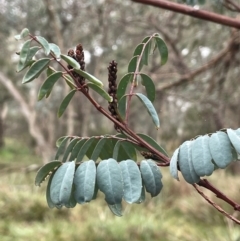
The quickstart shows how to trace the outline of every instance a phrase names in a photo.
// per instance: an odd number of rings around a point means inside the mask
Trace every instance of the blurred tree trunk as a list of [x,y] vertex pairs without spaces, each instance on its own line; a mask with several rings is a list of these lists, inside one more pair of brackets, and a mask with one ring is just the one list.
[[52,150],[38,125],[36,123],[36,111],[30,103],[26,101],[25,100],[22,95],[14,85],[11,80],[7,78],[4,74],[0,72],[0,83],[3,84],[10,94],[19,104],[21,108],[22,109],[20,109],[24,116],[26,121],[27,121],[30,135],[31,135],[36,142],[37,144],[37,153],[42,156],[43,160],[45,164],[49,159]]

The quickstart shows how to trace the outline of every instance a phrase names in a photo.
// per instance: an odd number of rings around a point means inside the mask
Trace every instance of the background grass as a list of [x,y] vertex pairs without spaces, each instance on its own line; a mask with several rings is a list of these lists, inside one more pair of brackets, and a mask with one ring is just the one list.
[[[49,209],[45,200],[46,182],[40,188],[34,186],[34,182],[35,172],[29,172],[24,167],[36,163],[40,164],[39,158],[35,156],[25,147],[13,140],[7,140],[5,148],[0,151],[0,227],[0,241],[28,241],[33,240],[46,241],[79,240],[106,241],[137,240],[144,241],[150,240],[173,241],[178,240],[185,241],[210,241],[214,240],[223,241],[240,241],[240,228],[224,217],[207,203],[196,193],[192,187],[184,182],[182,177],[180,183],[170,177],[168,168],[164,168],[163,173],[163,178],[164,188],[161,194],[157,197],[152,199],[149,196],[143,204],[135,205],[124,204],[124,216],[120,218],[114,216],[108,208],[104,200],[104,196],[101,193],[97,199],[89,204],[79,205],[72,209]],[[222,189],[222,191],[229,195],[235,200],[240,202],[239,187],[240,181],[240,177],[230,175],[225,171],[216,171],[209,180]],[[207,192],[217,203],[222,204],[222,202]],[[232,208],[224,204],[224,208],[233,213]]]

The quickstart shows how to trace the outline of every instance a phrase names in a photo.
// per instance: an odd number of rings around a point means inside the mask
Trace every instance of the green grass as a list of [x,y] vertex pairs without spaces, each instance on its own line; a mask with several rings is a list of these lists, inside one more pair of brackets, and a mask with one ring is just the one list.
[[[93,201],[89,204],[79,205],[72,209],[49,209],[45,200],[46,183],[43,183],[41,188],[34,186],[34,179],[35,173],[13,172],[3,172],[1,168],[0,189],[0,233],[1,241],[28,241],[32,240],[45,241],[64,241],[68,240],[73,241],[77,240],[106,241],[141,240],[142,241],[156,240],[165,241],[210,241],[214,240],[223,241],[240,241],[240,228],[229,221],[214,209],[199,196],[190,185],[185,184],[182,180],[180,183],[170,177],[167,168],[163,172],[163,177],[164,188],[161,194],[157,197],[153,199],[148,198],[143,204],[133,205],[124,204],[125,211],[123,218],[115,217],[108,208],[104,200],[104,196],[100,194],[97,200]],[[0,152],[0,163],[25,166],[39,161],[30,151],[20,145],[15,145],[12,141],[8,141],[5,149]],[[232,197],[236,201],[240,202],[239,188],[240,178],[225,174],[224,171],[217,171],[210,180]],[[231,213],[232,209],[226,205],[224,205]],[[220,203],[213,195],[209,195],[215,200]]]

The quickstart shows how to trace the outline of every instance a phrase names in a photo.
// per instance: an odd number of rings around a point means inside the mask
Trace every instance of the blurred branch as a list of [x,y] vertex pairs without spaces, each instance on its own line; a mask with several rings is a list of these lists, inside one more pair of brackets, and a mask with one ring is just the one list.
[[[216,209],[228,218],[230,219],[236,223],[240,225],[240,220],[237,219],[225,211],[219,206],[208,198],[198,187],[196,184],[193,184],[193,186],[200,195],[209,203]],[[203,182],[205,181],[200,180]],[[200,184],[197,185],[201,186]]]
[[187,74],[182,75],[179,79],[170,83],[168,83],[161,85],[157,87],[157,91],[160,91],[172,88],[173,87],[175,87],[187,82],[192,81],[196,76],[213,67],[223,60],[222,59],[226,57],[227,53],[231,51],[232,52],[235,47],[235,40],[236,39],[232,38],[227,45],[223,50],[219,52],[219,54],[212,59],[206,64],[199,68]]
[[239,6],[234,2],[231,0],[225,0],[225,2],[223,4],[226,8],[232,11],[239,12],[240,12],[240,6]]
[[133,0],[131,1],[141,3],[143,4],[150,5],[161,8],[180,13],[197,18],[208,21],[217,23],[219,24],[228,26],[240,29],[240,21],[236,19],[225,16],[207,11],[203,10],[196,9],[185,5],[163,0]]

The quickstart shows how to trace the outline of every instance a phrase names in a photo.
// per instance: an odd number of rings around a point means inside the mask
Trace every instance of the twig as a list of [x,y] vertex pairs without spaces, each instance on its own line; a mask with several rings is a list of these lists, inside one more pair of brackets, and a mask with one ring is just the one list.
[[215,203],[208,198],[210,197],[208,197],[198,188],[196,184],[193,184],[193,186],[200,195],[209,203],[216,209],[221,213],[227,217],[228,218],[235,222],[236,224],[240,225],[240,220],[237,219],[225,211],[219,206]]
[[172,2],[163,0],[133,0],[131,1],[141,3],[143,4],[150,5],[161,8],[180,13],[190,16],[200,19],[209,21],[228,26],[240,29],[240,21],[236,19],[228,17],[218,14],[203,10],[196,9],[185,5]]

